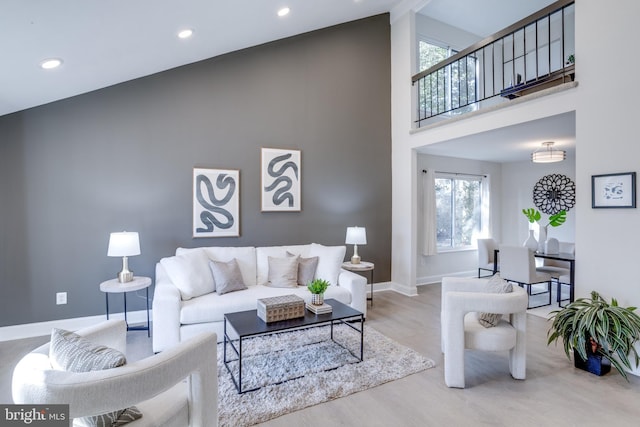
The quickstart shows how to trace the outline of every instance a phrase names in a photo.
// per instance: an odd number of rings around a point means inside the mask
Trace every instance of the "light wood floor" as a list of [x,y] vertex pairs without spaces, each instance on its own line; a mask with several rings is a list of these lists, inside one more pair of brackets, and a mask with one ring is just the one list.
[[[600,377],[575,369],[560,347],[546,346],[547,321],[539,317],[528,315],[527,379],[523,381],[513,380],[508,373],[508,360],[505,353],[466,352],[465,361],[466,390],[446,388],[443,379],[443,359],[440,349],[440,288],[437,284],[419,287],[419,296],[405,297],[390,291],[375,293],[373,308],[368,312],[366,324],[433,359],[436,363],[436,367],[384,385],[280,417],[261,425],[270,427],[313,426],[513,426],[640,426],[640,378],[631,376],[628,383],[617,372]],[[38,338],[0,343],[0,402],[10,403],[10,380],[12,367],[21,355],[48,338]],[[151,354],[150,341],[142,332],[130,332],[131,359]]]

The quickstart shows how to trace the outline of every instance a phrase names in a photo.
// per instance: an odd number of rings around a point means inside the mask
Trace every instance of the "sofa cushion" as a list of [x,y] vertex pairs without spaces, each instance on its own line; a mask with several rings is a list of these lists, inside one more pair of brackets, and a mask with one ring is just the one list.
[[[126,364],[125,355],[118,351],[102,345],[97,345],[82,337],[70,331],[54,328],[52,332],[49,350],[49,356],[51,364],[54,369],[72,372],[85,372],[115,368]],[[142,414],[138,408],[132,407],[103,414],[75,419],[73,425],[82,426],[120,426],[140,418]]]
[[236,260],[234,259],[227,262],[217,261],[210,261],[209,264],[214,279],[216,292],[217,294],[222,295],[231,292],[247,289],[247,287],[244,283],[243,278]]
[[257,284],[262,285],[266,285],[268,281],[269,270],[268,257],[278,257],[283,258],[287,256],[287,252],[304,257],[308,257],[309,255],[310,245],[293,245],[289,246],[275,246],[257,247],[256,250]]
[[319,258],[315,276],[314,278],[319,278],[329,281],[331,285],[337,285],[342,263],[344,259],[346,251],[346,246],[325,246],[320,244],[312,243],[310,248],[309,255],[310,257],[317,256]]
[[290,288],[296,288],[298,285],[298,268],[299,256],[286,257],[282,258],[269,256],[268,259],[269,269],[267,286],[273,287]]
[[[242,291],[219,295],[216,292],[183,302],[180,314],[180,325],[223,321],[225,313],[249,310],[255,310],[257,306],[257,299],[292,294],[302,297],[307,302],[311,302],[311,295],[307,288],[302,286],[295,288],[276,288],[260,285],[256,285]],[[330,286],[325,293],[325,299],[333,298],[347,305],[352,303],[352,294],[345,288],[334,286]]]
[[179,289],[182,300],[188,300],[214,291],[215,287],[213,277],[209,268],[207,254],[202,250],[194,250],[171,257],[163,258],[159,261],[175,286]]
[[244,284],[248,286],[254,286],[256,283],[256,248],[252,247],[205,247],[201,248],[177,248],[176,255],[187,253],[194,251],[204,251],[209,260],[228,262],[235,258],[243,278]]

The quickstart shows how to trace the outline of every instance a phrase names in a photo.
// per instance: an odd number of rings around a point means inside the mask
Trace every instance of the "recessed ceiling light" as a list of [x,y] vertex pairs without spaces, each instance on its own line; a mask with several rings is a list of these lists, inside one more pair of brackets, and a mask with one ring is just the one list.
[[191,29],[184,29],[179,32],[178,35],[179,38],[184,39],[191,37],[193,34],[193,30]]
[[277,13],[279,17],[283,17],[289,14],[290,10],[291,9],[287,7],[283,7],[285,8],[280,9]]
[[63,60],[56,58],[52,58],[44,60],[40,63],[41,68],[46,69],[53,69],[58,67],[62,64]]

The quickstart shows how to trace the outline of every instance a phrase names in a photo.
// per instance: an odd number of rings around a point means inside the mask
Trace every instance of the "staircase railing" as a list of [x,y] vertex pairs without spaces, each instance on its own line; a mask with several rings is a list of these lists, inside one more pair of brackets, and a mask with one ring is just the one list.
[[575,9],[574,0],[560,0],[446,59],[428,69],[413,76],[412,83],[416,91],[417,111],[415,122],[417,128],[430,123],[429,119],[437,116],[461,114],[500,102],[501,98],[510,99],[568,81],[574,77],[574,15]]

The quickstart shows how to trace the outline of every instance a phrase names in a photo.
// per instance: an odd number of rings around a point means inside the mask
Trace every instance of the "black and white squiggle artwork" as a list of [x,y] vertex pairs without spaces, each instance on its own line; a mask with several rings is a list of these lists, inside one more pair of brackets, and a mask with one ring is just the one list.
[[300,183],[301,171],[301,154],[299,150],[293,150],[262,148],[262,211],[301,211],[301,187]]
[[239,236],[239,170],[202,169],[194,168],[193,179],[193,237],[220,237]]

